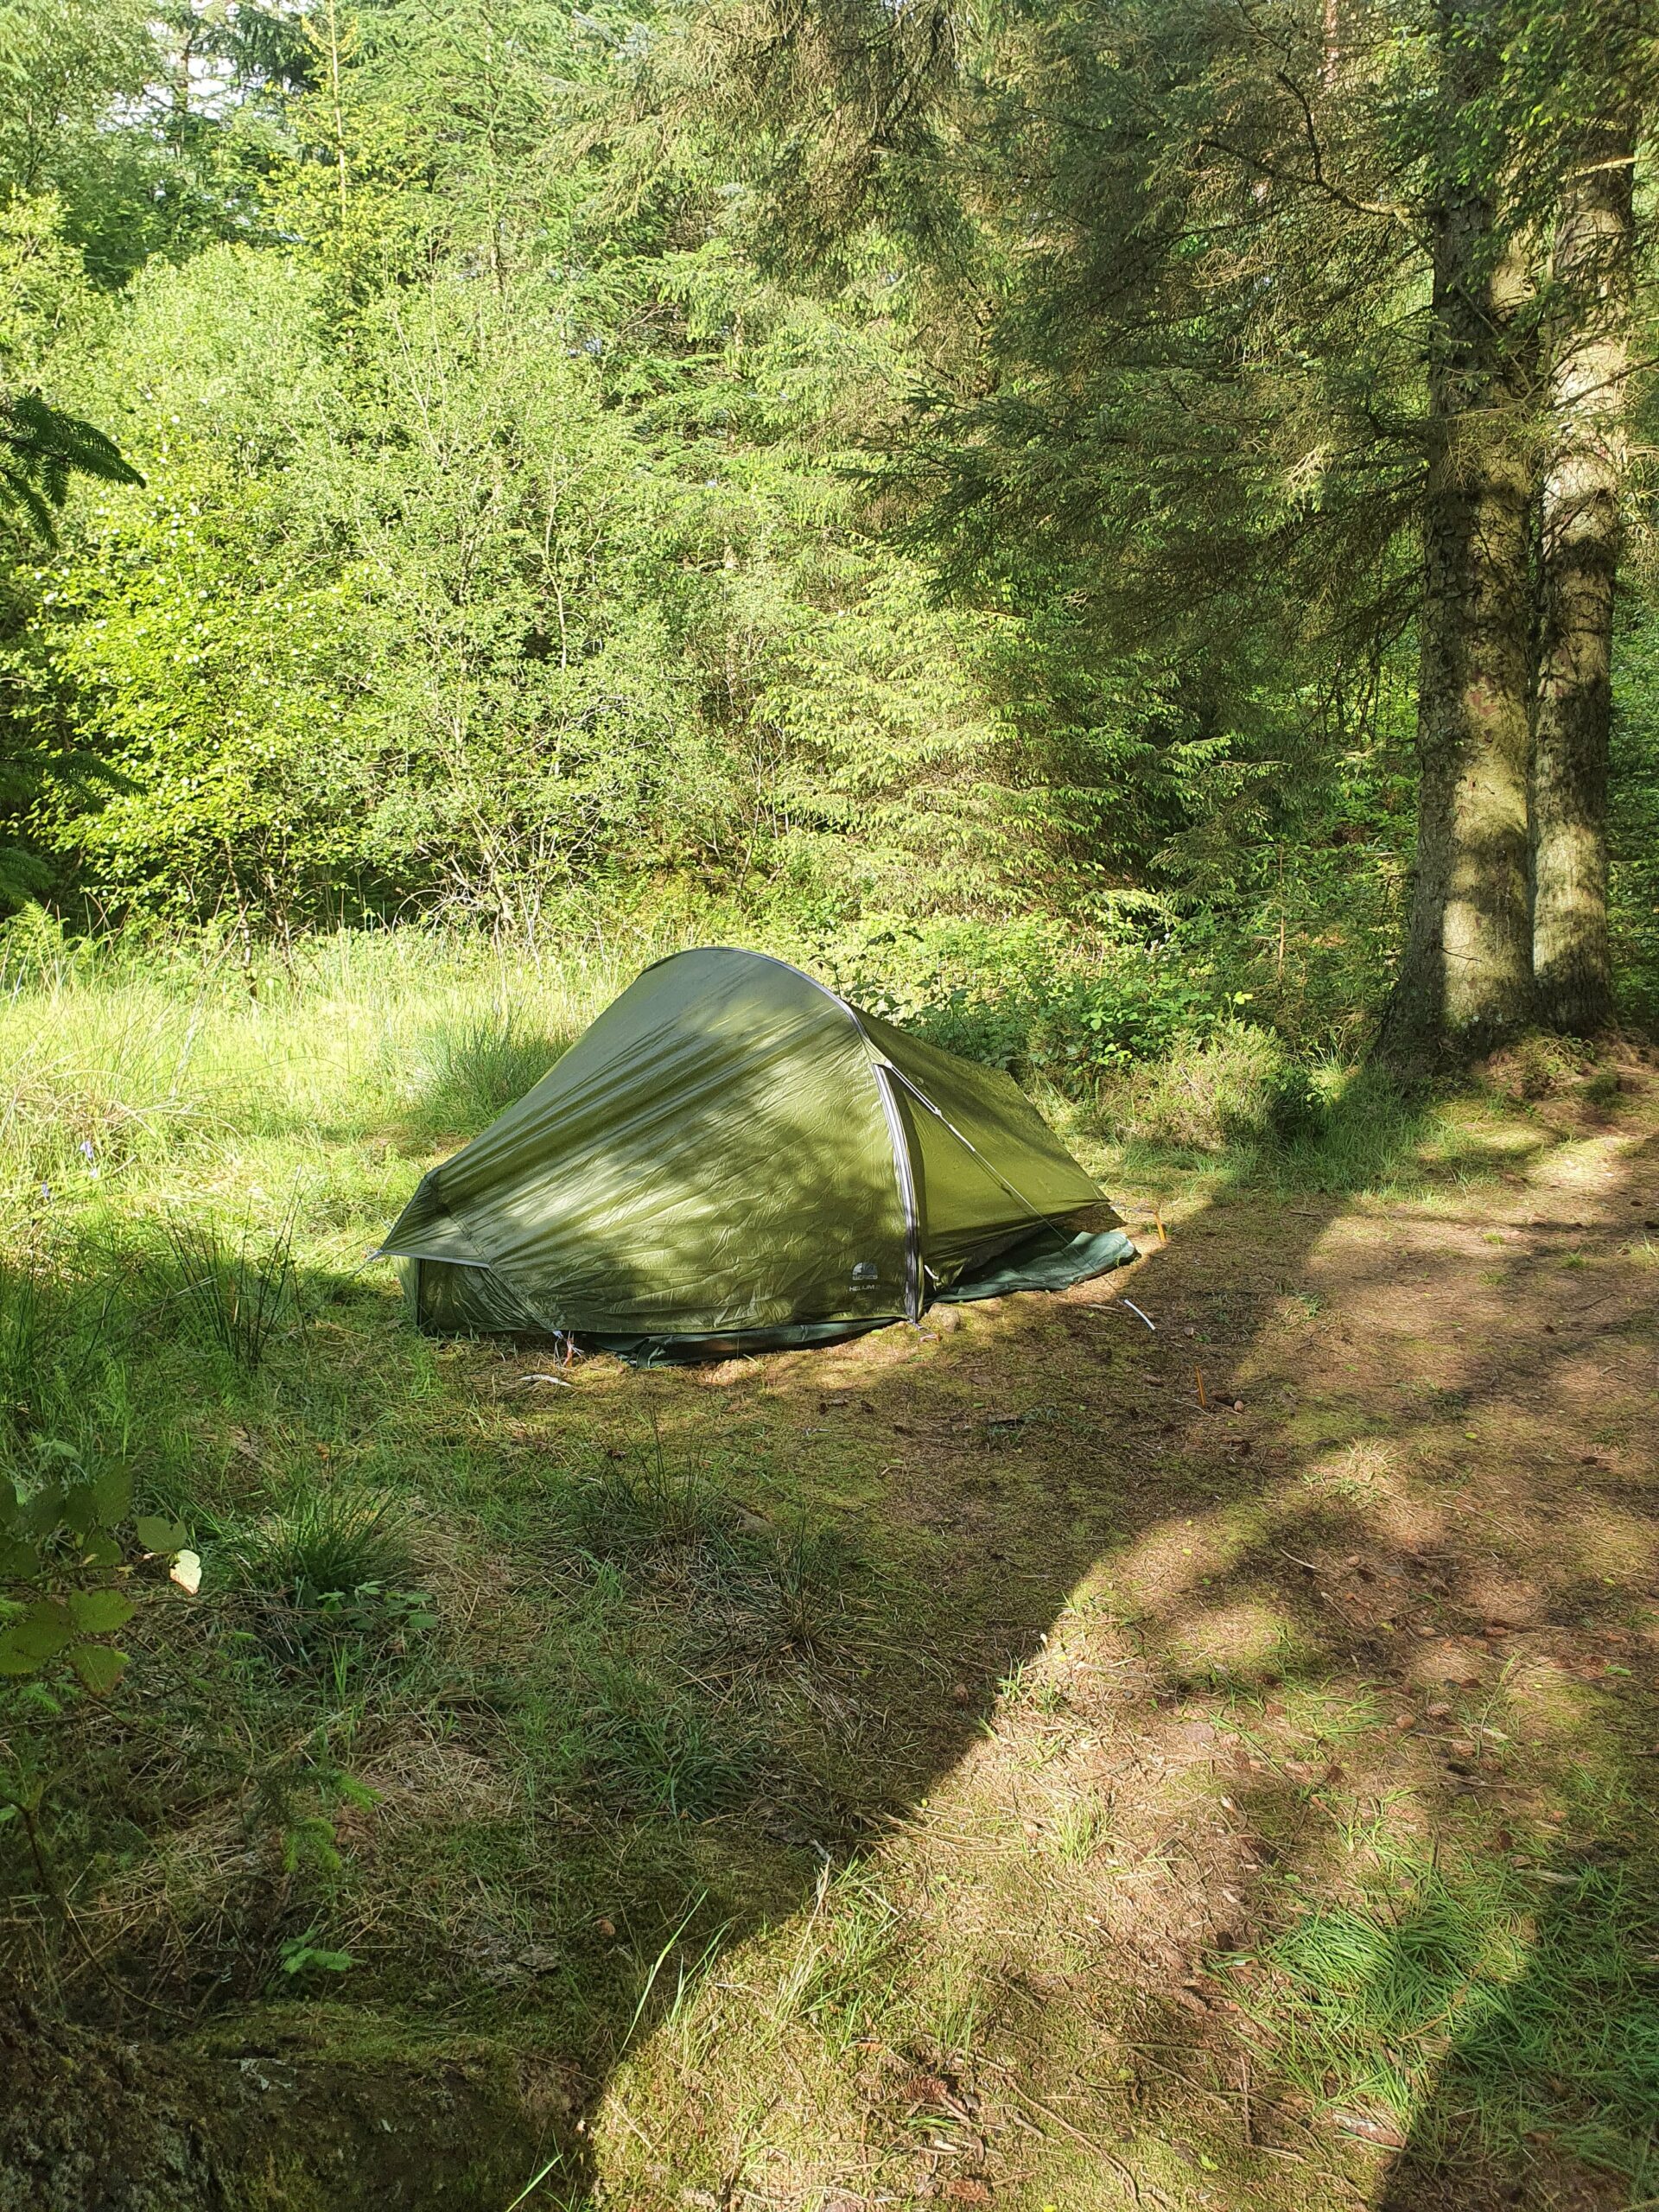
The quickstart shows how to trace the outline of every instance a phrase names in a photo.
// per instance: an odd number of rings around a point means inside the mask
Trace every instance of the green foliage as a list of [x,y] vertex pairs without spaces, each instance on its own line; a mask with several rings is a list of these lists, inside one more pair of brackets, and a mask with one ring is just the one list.
[[[868,445],[903,420],[922,324],[942,332],[906,225],[849,238],[832,289],[776,276],[709,80],[702,23],[671,9],[624,35],[513,5],[428,11],[374,4],[215,48],[240,99],[196,115],[175,151],[236,213],[219,241],[146,260],[114,311],[69,302],[47,361],[98,419],[116,418],[148,481],[84,503],[58,556],[16,580],[15,886],[174,922],[226,914],[249,933],[367,913],[458,912],[524,938],[556,937],[581,894],[728,898],[782,912],[819,938],[860,914],[1081,917],[1120,944],[1069,1038],[1067,1005],[953,1018],[1005,1060],[1104,1068],[1211,1018],[1210,985],[1141,957],[1142,912],[1166,928],[1207,906],[1233,964],[1276,903],[1281,982],[1338,915],[1342,944],[1300,1025],[1328,1028],[1336,996],[1374,995],[1400,868],[1390,756],[1398,716],[1319,677],[1286,681],[1278,637],[1247,639],[1248,607],[1192,645],[1206,681],[1166,649],[1103,659],[1102,606],[1006,531],[1023,577],[967,610],[937,602],[938,535],[909,556],[871,534]],[[1344,712],[1347,771],[1312,765]],[[1346,842],[1317,868],[1283,865],[1337,830]]]
[[67,1669],[94,1694],[105,1694],[119,1682],[128,1656],[107,1641],[127,1625],[137,1608],[129,1591],[137,1558],[149,1557],[177,1567],[189,1584],[194,1562],[186,1529],[169,1516],[134,1516],[131,1466],[99,1434],[99,1385],[111,1357],[111,1305],[108,1296],[96,1308],[40,1268],[0,1262],[0,1675],[25,1679]]
[[[1192,4],[967,19],[843,6],[791,15],[678,6],[555,17],[518,0],[193,16],[191,79],[174,17],[15,1],[0,51],[23,96],[0,136],[0,346],[14,383],[51,391],[57,421],[107,424],[146,481],[105,481],[65,510],[57,550],[13,568],[0,590],[0,898],[285,938],[320,920],[444,913],[550,944],[599,902],[720,900],[779,917],[814,942],[944,917],[999,925],[1035,912],[1107,947],[1097,981],[931,1005],[940,1034],[1067,1081],[1092,1080],[1243,1008],[1298,1043],[1350,1049],[1385,982],[1409,862],[1412,521],[1421,473],[1424,195],[1448,159],[1478,175],[1509,132],[1532,133],[1541,210],[1594,86],[1596,40],[1527,11],[1450,142],[1434,137],[1435,27],[1350,13],[1342,36],[1364,66],[1332,63],[1320,10],[1291,0],[1246,18]],[[1651,966],[1630,864],[1617,878],[1630,961]]]
[[48,406],[38,393],[26,392],[0,397],[0,513],[9,507],[22,510],[45,538],[53,537],[54,512],[63,507],[73,476],[82,475],[106,482],[141,485],[143,478],[124,460],[114,442],[95,427]]
[[315,1972],[337,1974],[348,1971],[355,1962],[351,1953],[319,1945],[314,1941],[315,1929],[300,1936],[285,1938],[280,1948],[280,1971],[289,1977]]
[[159,55],[145,10],[130,0],[8,0],[0,14],[0,195],[8,200],[53,194],[65,211],[67,235],[98,279],[117,282],[164,239],[169,212],[157,204],[167,182],[183,182],[183,175],[168,149],[143,128],[112,131],[105,127],[112,102],[142,102]]

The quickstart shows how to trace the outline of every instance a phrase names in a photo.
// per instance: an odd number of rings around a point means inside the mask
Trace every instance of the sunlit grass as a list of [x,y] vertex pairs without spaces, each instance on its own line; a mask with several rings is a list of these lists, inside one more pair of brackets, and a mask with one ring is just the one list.
[[1282,2078],[1319,2102],[1389,2119],[1429,2154],[1465,2119],[1497,2143],[1526,2128],[1616,2170],[1632,2174],[1659,2102],[1659,1895],[1650,1878],[1617,1860],[1589,1860],[1567,1873],[1508,1859],[1444,1852],[1429,1859],[1395,1847],[1356,1898],[1303,1910],[1272,1944],[1232,1967],[1229,1985]]

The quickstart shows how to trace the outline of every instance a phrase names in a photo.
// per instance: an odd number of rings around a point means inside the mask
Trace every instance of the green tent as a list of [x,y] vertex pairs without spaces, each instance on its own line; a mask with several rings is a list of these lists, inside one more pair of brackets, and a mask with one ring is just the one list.
[[825,1341],[920,1313],[930,1300],[1065,1287],[1134,1256],[1102,1194],[1006,1075],[961,1060],[860,1011],[785,962],[744,950],[706,947],[671,957],[645,969],[529,1092],[466,1147],[426,1175],[381,1249],[400,1261],[417,1321],[434,1331],[569,1336],[639,1361]]

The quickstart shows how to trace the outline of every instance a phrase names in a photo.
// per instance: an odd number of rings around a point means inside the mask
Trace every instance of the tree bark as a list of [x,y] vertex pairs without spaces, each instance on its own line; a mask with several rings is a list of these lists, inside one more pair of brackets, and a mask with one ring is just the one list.
[[[1383,1058],[1408,1071],[1470,1057],[1499,1044],[1527,1024],[1532,1007],[1528,791],[1533,659],[1530,526],[1535,472],[1527,424],[1533,401],[1530,285],[1522,240],[1506,233],[1492,193],[1461,179],[1452,160],[1432,219],[1428,464],[1422,524],[1423,594],[1420,621],[1418,843],[1407,945],[1378,1045]],[[1458,0],[1445,0],[1445,99],[1451,113],[1478,88],[1467,82],[1473,43],[1458,35],[1468,10]]]
[[1607,912],[1607,804],[1613,616],[1621,539],[1633,254],[1633,129],[1616,119],[1591,132],[1563,194],[1552,257],[1552,288],[1557,301],[1549,385],[1554,434],[1541,490],[1541,621],[1533,776],[1534,963],[1539,1019],[1556,1029],[1582,1037],[1605,1027],[1613,1013]]

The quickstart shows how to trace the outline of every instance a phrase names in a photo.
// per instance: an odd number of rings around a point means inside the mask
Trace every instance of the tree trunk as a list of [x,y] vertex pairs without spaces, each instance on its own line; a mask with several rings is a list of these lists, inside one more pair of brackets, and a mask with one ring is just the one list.
[[1554,436],[1541,492],[1541,625],[1533,776],[1534,897],[1533,951],[1539,1019],[1562,1032],[1586,1036],[1607,1025],[1612,1012],[1607,919],[1606,817],[1611,694],[1611,636],[1620,539],[1633,240],[1633,134],[1628,124],[1609,123],[1588,136],[1581,164],[1565,186],[1551,270],[1560,302],[1550,372]]
[[[1417,855],[1407,946],[1378,1046],[1384,1059],[1413,1071],[1486,1051],[1524,1027],[1532,1011],[1528,798],[1533,656],[1530,524],[1533,479],[1526,421],[1532,398],[1530,286],[1520,239],[1505,236],[1491,194],[1460,180],[1446,184],[1433,217],[1429,383],[1429,463],[1422,523],[1423,573],[1417,741],[1420,776]],[[1444,98],[1453,109],[1471,94],[1472,43],[1460,35],[1467,9],[1447,0]]]

